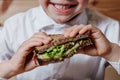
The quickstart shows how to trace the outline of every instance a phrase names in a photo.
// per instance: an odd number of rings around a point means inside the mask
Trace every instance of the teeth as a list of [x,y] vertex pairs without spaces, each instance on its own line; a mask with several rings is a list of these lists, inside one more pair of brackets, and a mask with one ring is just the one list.
[[54,5],[57,9],[61,9],[64,10],[70,8],[70,6],[68,5],[60,5],[56,4]]

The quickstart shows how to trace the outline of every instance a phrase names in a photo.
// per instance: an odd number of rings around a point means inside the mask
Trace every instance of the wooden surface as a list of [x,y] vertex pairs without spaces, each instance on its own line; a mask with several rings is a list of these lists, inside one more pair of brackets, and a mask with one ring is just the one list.
[[114,70],[116,69],[114,69],[110,66],[109,65],[106,69],[105,74],[105,79],[103,80],[120,80],[120,75],[118,75],[118,73]]
[[88,5],[92,8],[93,8],[105,14],[106,15],[116,19],[120,21],[120,0],[90,0],[89,4],[91,5]]
[[[13,0],[14,1],[10,2],[11,0],[4,0],[0,0],[0,26],[1,24],[2,23],[8,18],[20,12],[23,12],[31,8],[38,6],[38,0]],[[4,7],[2,6],[3,2],[4,1],[5,5],[4,3],[4,6],[10,6],[7,8],[8,7]],[[9,2],[11,3],[9,4],[7,3]]]

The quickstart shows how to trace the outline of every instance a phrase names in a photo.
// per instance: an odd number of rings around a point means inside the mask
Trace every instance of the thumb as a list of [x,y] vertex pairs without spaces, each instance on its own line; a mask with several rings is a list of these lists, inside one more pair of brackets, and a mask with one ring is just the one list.
[[97,53],[97,49],[93,46],[89,46],[85,47],[79,50],[78,53],[81,54],[85,54],[91,56],[97,56],[98,54]]
[[[25,71],[28,71],[33,69],[39,66],[38,61],[36,65],[35,60],[31,60],[29,63],[25,64]],[[36,59],[36,61],[37,61],[37,60]]]
[[[31,70],[32,69],[38,66],[39,66],[38,59],[37,61],[36,54],[34,52],[33,55],[31,59],[29,59],[29,62],[26,58],[25,69],[25,71]],[[27,56],[27,58],[28,58],[28,57]]]

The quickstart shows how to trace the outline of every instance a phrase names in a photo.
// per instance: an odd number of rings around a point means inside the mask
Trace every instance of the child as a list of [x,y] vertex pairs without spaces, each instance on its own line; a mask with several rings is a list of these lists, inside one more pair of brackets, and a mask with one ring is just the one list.
[[[104,57],[107,59],[109,59],[111,61],[117,61],[113,63],[116,64],[114,63],[120,64],[118,63],[117,63],[120,58],[120,48],[117,44],[111,43],[110,43],[101,31],[95,27],[94,27],[90,25],[86,26],[77,26],[81,28],[79,31],[79,34],[83,34],[88,31],[89,31],[92,33],[90,34],[92,39],[94,40],[95,46],[96,47],[92,47],[90,46],[88,50],[88,48],[86,49],[87,48],[81,49],[79,50],[80,54],[82,51],[82,53],[90,55],[95,55],[93,56],[98,55]],[[11,60],[3,62],[2,63],[1,65],[0,63],[0,76],[3,77],[9,78],[10,77],[18,74],[32,69],[38,66],[40,65],[36,65],[34,62],[34,60],[32,60],[29,62],[29,66],[28,63],[26,66],[25,61],[26,57],[28,54],[29,53],[25,54],[22,54],[18,52],[16,53],[18,54],[14,54],[14,55],[11,59]],[[13,66],[14,63],[16,63],[16,66]],[[65,33],[65,35],[69,35],[67,34]],[[70,35],[73,35],[74,34],[75,36],[74,32],[73,34]],[[119,67],[120,65],[116,65]],[[9,65],[9,69],[8,67]],[[117,70],[119,70],[118,68]],[[116,54],[117,53],[119,54]]]
[[[47,34],[62,34],[67,37],[72,37],[79,33],[80,27],[80,26],[84,26],[88,24],[92,24],[100,29],[110,41],[119,44],[119,24],[118,22],[100,14],[97,12],[86,8],[88,1],[89,0],[39,0],[40,6],[36,8],[30,10],[24,13],[22,13],[18,14],[11,18],[6,21],[4,25],[4,30],[3,28],[0,43],[0,54],[0,59],[1,61],[10,59],[15,52],[15,54],[22,53],[20,54],[29,53],[30,50],[31,52],[32,47],[47,44],[51,41],[51,38],[47,36],[49,35]],[[104,75],[104,71],[106,63],[107,63],[106,60],[111,61],[115,61],[109,57],[105,57],[102,55],[98,55],[90,54],[86,55],[82,54],[78,54],[62,62],[54,64],[51,64],[44,66],[39,67],[29,72],[26,72],[17,76],[17,80],[87,80],[85,79],[94,80],[103,80]],[[113,63],[109,62],[111,65],[115,66]],[[94,55],[92,56],[87,56],[89,55]]]

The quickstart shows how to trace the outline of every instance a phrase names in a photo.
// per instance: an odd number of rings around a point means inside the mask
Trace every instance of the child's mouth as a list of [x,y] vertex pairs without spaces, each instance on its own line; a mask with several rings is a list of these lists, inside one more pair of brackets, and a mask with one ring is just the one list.
[[66,13],[66,14],[72,11],[77,5],[78,4],[64,4],[54,3],[50,2],[50,5],[51,3],[56,12],[64,14]]

